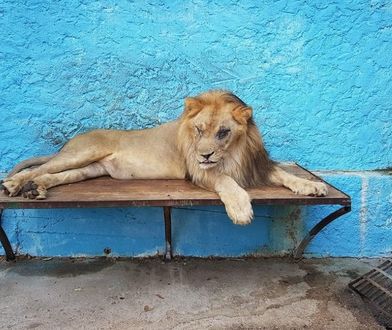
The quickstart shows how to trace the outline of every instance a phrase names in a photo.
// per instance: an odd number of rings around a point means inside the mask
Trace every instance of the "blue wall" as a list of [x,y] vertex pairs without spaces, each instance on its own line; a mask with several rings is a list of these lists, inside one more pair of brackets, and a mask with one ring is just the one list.
[[[139,128],[150,127],[175,118],[181,113],[183,98],[211,88],[224,88],[232,90],[254,107],[256,120],[272,157],[278,160],[296,161],[323,176],[353,196],[353,212],[337,221],[311,244],[308,255],[359,256],[384,256],[392,254],[392,176],[373,170],[392,167],[392,74],[392,4],[386,0],[325,2],[321,1],[148,1],[85,1],[81,0],[47,1],[15,1],[1,0],[0,8],[0,171],[5,172],[23,158],[55,151],[70,137],[93,128]],[[157,209],[6,211],[4,224],[19,252],[35,255],[101,255],[104,247],[110,247],[115,255],[150,255],[163,250],[161,210]],[[175,209],[174,216],[175,253],[190,255],[284,254],[290,250],[306,228],[325,213],[325,207],[297,209],[257,208],[255,223],[245,228],[231,225],[222,208],[206,208]]]

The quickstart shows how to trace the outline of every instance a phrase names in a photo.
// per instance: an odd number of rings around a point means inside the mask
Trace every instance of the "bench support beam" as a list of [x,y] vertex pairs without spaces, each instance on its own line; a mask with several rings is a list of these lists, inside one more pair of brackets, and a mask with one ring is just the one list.
[[11,245],[7,236],[3,228],[2,227],[2,221],[3,209],[0,209],[0,241],[4,249],[6,256],[6,260],[9,261],[15,260],[15,255],[12,249]]
[[169,206],[164,206],[163,209],[164,214],[165,234],[165,251],[164,260],[169,262],[172,258],[172,245],[171,224],[171,207]]
[[325,227],[330,223],[338,218],[343,215],[351,211],[351,205],[346,205],[330,214],[324,218],[313,227],[301,242],[295,250],[293,254],[294,258],[298,260],[300,260],[303,258],[303,254],[305,249],[312,239]]

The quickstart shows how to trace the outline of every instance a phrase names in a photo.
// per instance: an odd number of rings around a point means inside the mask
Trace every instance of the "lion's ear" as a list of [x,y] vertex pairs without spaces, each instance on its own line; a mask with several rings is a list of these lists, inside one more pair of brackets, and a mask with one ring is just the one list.
[[233,111],[233,117],[237,122],[241,124],[246,125],[248,121],[252,116],[252,111],[253,111],[251,107],[243,106],[245,107],[236,107]]
[[203,104],[201,100],[197,98],[193,97],[189,97],[185,98],[184,110],[184,114],[189,117],[191,117],[195,116],[198,112],[202,110],[203,106]]

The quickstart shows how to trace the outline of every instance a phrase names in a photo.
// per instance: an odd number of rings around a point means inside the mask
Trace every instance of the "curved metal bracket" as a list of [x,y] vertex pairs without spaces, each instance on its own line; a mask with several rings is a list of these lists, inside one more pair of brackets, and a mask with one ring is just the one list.
[[15,255],[12,249],[11,245],[7,236],[5,232],[2,227],[2,219],[3,209],[0,209],[0,241],[4,249],[6,256],[6,260],[9,261],[15,260]]
[[166,206],[164,207],[163,208],[164,213],[165,233],[165,252],[164,259],[165,261],[169,261],[171,260],[173,255],[172,252],[172,245],[171,224],[171,207],[167,206]]
[[324,218],[314,226],[300,243],[298,246],[295,250],[293,255],[295,259],[299,259],[299,260],[303,258],[303,254],[305,249],[311,240],[325,227],[330,223],[338,218],[343,215],[351,211],[351,205],[347,205],[335,211]]

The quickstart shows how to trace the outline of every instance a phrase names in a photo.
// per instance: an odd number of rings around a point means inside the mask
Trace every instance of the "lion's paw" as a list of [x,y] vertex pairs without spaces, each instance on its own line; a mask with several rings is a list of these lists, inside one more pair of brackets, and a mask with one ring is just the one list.
[[323,183],[321,182],[317,182],[308,180],[304,180],[304,181],[299,182],[293,187],[292,191],[297,194],[311,196],[325,196],[328,194],[328,190],[327,186]]
[[9,179],[5,179],[5,180],[1,182],[1,189],[3,192],[11,197],[17,196],[19,193],[21,189],[21,185],[22,186],[19,180]]
[[253,218],[253,210],[251,204],[249,203],[248,205],[240,207],[237,211],[228,212],[229,217],[230,217],[234,224],[241,225],[245,225],[250,224]]
[[47,191],[44,187],[40,186],[39,185],[32,181],[28,181],[21,189],[21,193],[24,198],[35,199],[46,199],[46,195]]
[[246,225],[252,222],[253,216],[253,211],[249,196],[244,190],[243,193],[237,194],[230,199],[225,201],[225,205],[227,213],[230,218],[234,224],[242,225]]

